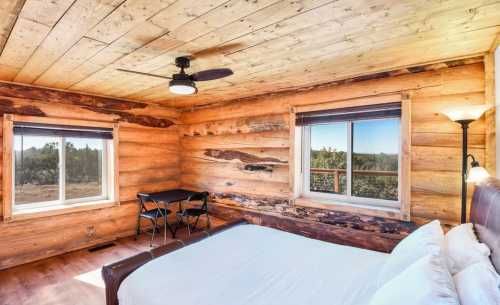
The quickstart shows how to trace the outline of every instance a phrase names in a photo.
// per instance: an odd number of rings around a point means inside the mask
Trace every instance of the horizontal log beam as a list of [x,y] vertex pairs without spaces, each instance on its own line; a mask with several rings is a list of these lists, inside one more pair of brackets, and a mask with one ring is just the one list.
[[151,127],[166,128],[175,124],[171,119],[155,117],[145,114],[139,114],[132,111],[136,109],[145,109],[150,106],[149,104],[127,100],[88,95],[84,94],[37,87],[4,82],[0,82],[0,103],[6,105],[0,107],[0,111],[4,113],[9,113],[25,115],[46,116],[45,112],[41,109],[34,107],[24,106],[14,107],[14,99],[22,99],[47,103],[52,103],[75,106],[92,111],[92,112],[117,116],[119,121]]

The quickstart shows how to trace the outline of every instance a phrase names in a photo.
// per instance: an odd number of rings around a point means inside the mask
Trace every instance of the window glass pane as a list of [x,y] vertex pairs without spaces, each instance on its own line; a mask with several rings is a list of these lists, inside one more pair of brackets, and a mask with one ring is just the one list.
[[33,136],[28,136],[14,135],[14,170],[15,188],[14,201],[16,205],[57,200],[59,199],[59,139],[55,137]]
[[360,121],[353,122],[353,145],[352,168],[353,172],[352,177],[352,196],[391,200],[398,200],[398,164],[400,145],[400,120],[395,118],[393,119],[387,119]]
[[347,147],[347,123],[342,122],[325,125],[315,125],[310,127],[311,131],[310,173],[310,191],[317,192],[323,192],[339,194],[346,194],[346,175],[347,161],[346,157]]
[[66,152],[65,156],[66,160],[66,178],[65,193],[66,199],[70,199],[100,196],[102,195],[102,185],[103,179],[102,174],[103,158],[103,139],[66,138]]

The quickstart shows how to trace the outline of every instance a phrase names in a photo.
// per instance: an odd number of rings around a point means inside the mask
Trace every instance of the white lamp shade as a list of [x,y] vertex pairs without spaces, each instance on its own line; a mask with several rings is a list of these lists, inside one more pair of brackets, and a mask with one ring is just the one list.
[[182,85],[170,85],[170,87],[169,88],[171,92],[175,94],[186,95],[194,94],[196,92],[196,88],[192,86]]
[[462,106],[456,107],[442,111],[442,113],[449,117],[453,121],[469,120],[473,121],[478,119],[482,116],[484,112],[490,108],[490,105],[483,104],[485,105],[472,105]]
[[478,183],[489,177],[489,175],[485,168],[478,166],[474,167],[472,167],[469,171],[466,182],[471,183]]

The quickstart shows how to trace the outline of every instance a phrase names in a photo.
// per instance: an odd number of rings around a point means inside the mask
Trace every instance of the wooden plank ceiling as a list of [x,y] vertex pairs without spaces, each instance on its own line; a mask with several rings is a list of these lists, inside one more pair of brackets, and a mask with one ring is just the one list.
[[[500,1],[459,0],[170,0],[8,0],[0,3],[0,79],[10,81],[157,103],[182,108],[206,105],[243,97],[318,84],[363,75],[447,59],[481,54],[489,49],[495,36],[500,30]],[[119,72],[118,68],[169,75],[178,70],[173,64],[175,56],[195,54],[190,72],[217,67],[229,67],[236,73],[226,79],[198,83],[199,94],[185,97],[173,95],[168,91],[168,80]]]

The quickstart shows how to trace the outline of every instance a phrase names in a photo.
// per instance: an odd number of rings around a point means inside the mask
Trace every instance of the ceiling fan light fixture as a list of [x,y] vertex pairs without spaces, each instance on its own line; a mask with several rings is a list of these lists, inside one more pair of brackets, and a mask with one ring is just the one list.
[[186,78],[176,78],[174,75],[174,79],[170,81],[169,85],[169,89],[171,93],[182,95],[188,95],[193,94],[197,92],[197,90],[196,86],[194,82]]

